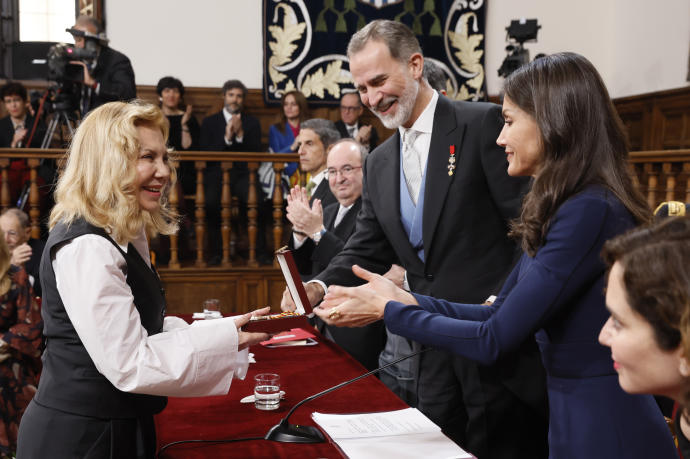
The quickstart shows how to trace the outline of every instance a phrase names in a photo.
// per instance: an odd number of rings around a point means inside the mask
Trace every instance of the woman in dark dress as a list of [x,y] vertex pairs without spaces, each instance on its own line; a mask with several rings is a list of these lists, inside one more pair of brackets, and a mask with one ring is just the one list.
[[[160,79],[155,90],[159,96],[160,107],[169,122],[169,130],[168,145],[177,151],[194,150],[198,149],[198,145],[200,134],[200,127],[192,112],[192,106],[182,104],[185,90],[184,86],[180,80],[169,75]],[[185,195],[195,194],[195,173],[193,161],[186,161],[181,163],[178,176]]]
[[23,268],[10,265],[10,253],[0,230],[0,457],[12,457],[16,448],[17,434],[21,418],[30,401],[35,394],[41,367],[40,352],[43,325],[39,307],[33,296],[27,273]]
[[603,255],[610,268],[606,293],[606,303],[611,315],[601,331],[599,341],[610,349],[621,387],[628,393],[648,393],[666,396],[681,404],[675,422],[679,448],[684,458],[690,459],[690,426],[687,409],[690,405],[690,279],[690,217],[671,217],[648,228],[642,227],[611,240],[605,246]]
[[584,57],[569,52],[544,57],[518,69],[506,80],[503,110],[505,125],[496,142],[507,150],[509,176],[534,176],[534,184],[524,200],[521,216],[512,224],[511,234],[520,240],[524,253],[492,305],[459,304],[405,292],[381,277],[355,267],[355,272],[370,284],[353,288],[331,288],[318,315],[331,324],[353,326],[383,318],[389,330],[428,345],[439,347],[489,365],[534,334],[546,369],[549,406],[549,454],[551,458],[670,458],[676,456],[670,433],[652,396],[627,394],[620,388],[609,351],[597,342],[598,333],[607,317],[603,293],[606,268],[599,255],[605,241],[651,219],[645,200],[633,185],[627,166],[627,144],[623,127],[598,72]]

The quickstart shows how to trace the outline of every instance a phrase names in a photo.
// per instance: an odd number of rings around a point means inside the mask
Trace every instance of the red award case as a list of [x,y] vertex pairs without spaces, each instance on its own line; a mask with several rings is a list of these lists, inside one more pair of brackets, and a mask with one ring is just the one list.
[[296,307],[296,311],[292,313],[287,313],[273,314],[266,316],[253,317],[247,324],[242,327],[243,331],[256,332],[277,333],[295,328],[303,328],[309,325],[307,318],[313,315],[312,308],[303,285],[293,257],[291,251],[284,247],[275,252],[276,257],[278,261],[290,292]]

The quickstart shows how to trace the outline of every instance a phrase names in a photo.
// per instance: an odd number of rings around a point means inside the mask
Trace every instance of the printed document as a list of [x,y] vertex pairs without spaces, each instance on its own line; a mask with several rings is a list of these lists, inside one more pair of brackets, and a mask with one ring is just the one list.
[[420,457],[444,459],[473,457],[445,436],[441,429],[414,407],[401,410],[389,412],[339,415],[318,413],[312,413],[313,419],[338,445],[350,459],[390,457],[403,458],[416,458]]

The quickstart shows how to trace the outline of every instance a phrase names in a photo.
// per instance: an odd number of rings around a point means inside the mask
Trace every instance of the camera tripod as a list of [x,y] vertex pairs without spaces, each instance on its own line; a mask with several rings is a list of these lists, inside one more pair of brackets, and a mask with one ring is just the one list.
[[[73,136],[77,119],[74,115],[77,111],[73,108],[73,104],[69,96],[62,93],[62,86],[47,88],[36,117],[37,123],[45,106],[46,112],[53,114],[48,124],[40,146],[41,150],[50,148],[53,139],[56,132],[60,132],[60,137],[63,144],[66,144],[63,134],[65,128],[69,134],[69,139]],[[56,171],[55,160],[42,158],[39,165],[39,176],[41,176],[48,186],[52,186],[55,179]],[[19,209],[23,209],[26,205],[29,197],[30,183],[28,182],[23,186],[16,204]],[[52,100],[47,99],[53,94]]]
[[[70,137],[74,135],[74,127],[67,111],[60,109],[55,111],[53,117],[49,123],[40,147],[41,149],[45,149],[49,148],[55,132],[60,127],[66,127],[69,133]],[[62,132],[61,128],[60,132]]]

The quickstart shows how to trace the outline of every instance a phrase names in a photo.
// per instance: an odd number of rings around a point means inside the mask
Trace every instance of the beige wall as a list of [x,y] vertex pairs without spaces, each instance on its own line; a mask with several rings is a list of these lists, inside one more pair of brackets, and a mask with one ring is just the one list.
[[497,76],[497,71],[505,55],[505,28],[513,18],[538,18],[541,25],[537,43],[526,44],[532,56],[541,52],[548,54],[561,51],[573,51],[582,54],[592,61],[602,75],[613,98],[685,86],[688,67],[688,52],[690,45],[690,0],[660,0],[653,2],[642,0],[488,0],[488,9],[486,52],[487,83],[490,94],[498,94],[502,79]]
[[[613,97],[618,97],[686,86],[690,40],[690,0],[576,0],[485,0],[487,4],[486,68],[488,91],[493,95],[500,91],[501,80],[496,73],[505,55],[505,28],[511,20],[521,17],[538,18],[541,26],[538,43],[527,44],[532,56],[540,52],[576,51],[588,57],[599,69]],[[112,46],[124,52],[132,59],[139,84],[155,84],[160,77],[169,74],[180,77],[187,86],[218,87],[228,78],[240,78],[250,88],[262,88],[262,0],[118,0],[106,2],[107,27]]]

